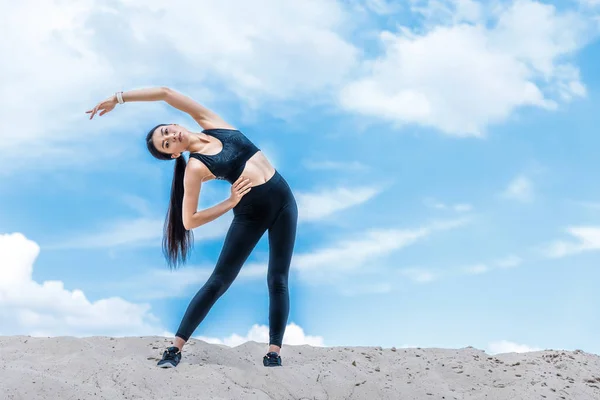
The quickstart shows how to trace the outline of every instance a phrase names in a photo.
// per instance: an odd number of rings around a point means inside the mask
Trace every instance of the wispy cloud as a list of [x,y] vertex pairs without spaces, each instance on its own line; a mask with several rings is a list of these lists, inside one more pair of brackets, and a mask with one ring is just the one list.
[[534,197],[534,191],[532,181],[527,177],[523,175],[518,176],[509,183],[507,187],[501,195],[505,198],[510,199],[522,202],[529,202],[533,201]]
[[403,268],[397,271],[398,273],[404,276],[417,283],[428,283],[440,278],[443,274],[439,271],[436,271],[429,269],[418,267],[414,267],[412,268]]
[[492,271],[496,269],[507,269],[516,267],[520,265],[523,261],[521,258],[513,254],[511,254],[506,257],[497,259],[490,262],[478,263],[459,268],[459,270],[463,273],[471,275],[477,275],[487,273]]
[[474,207],[470,204],[466,203],[446,204],[433,198],[424,198],[424,204],[428,207],[440,210],[451,210],[457,212],[470,212]]
[[474,275],[478,274],[482,274],[489,271],[491,269],[485,264],[480,264],[477,264],[469,266],[463,268],[463,271],[468,274],[472,274]]
[[[107,289],[127,292],[132,299],[139,300],[153,300],[167,298],[175,298],[188,296],[190,291],[194,291],[207,281],[214,269],[214,264],[207,264],[205,265],[187,265],[172,271],[165,267],[151,269],[146,273],[123,279],[117,282],[112,282],[107,284]],[[254,262],[247,262],[242,268],[236,280],[243,281],[247,281],[262,280],[266,279],[268,266],[266,263]]]
[[[74,235],[43,246],[47,250],[109,248],[119,246],[149,246],[160,245],[163,232],[164,218],[154,218],[146,201],[138,196],[124,195],[122,201],[138,212],[148,216],[135,218],[115,220],[95,229],[94,232],[85,232]],[[362,204],[380,193],[381,189],[374,187],[361,187],[351,188],[340,187],[311,193],[303,192],[296,193],[299,210],[299,221],[304,222],[321,220],[337,212]],[[193,230],[195,240],[209,240],[224,237],[232,221],[232,214],[228,213],[205,225]]]
[[[164,218],[149,218],[141,217],[131,219],[115,220],[104,226],[99,228],[97,232],[84,232],[67,238],[59,239],[55,242],[42,246],[48,250],[113,248],[119,246],[160,246],[163,233]],[[231,221],[231,216],[222,216],[222,217],[194,230],[194,237],[196,241],[213,239],[223,237],[226,233]]]
[[513,254],[512,254],[503,258],[495,260],[493,263],[498,267],[501,268],[511,268],[519,266],[523,262],[522,258]]
[[540,247],[540,250],[545,257],[552,258],[560,258],[581,253],[584,252],[600,250],[600,227],[596,226],[574,226],[566,229],[565,231],[575,239],[575,241],[558,240]]
[[356,10],[364,12],[365,11],[372,12],[376,14],[383,15],[387,15],[402,10],[402,5],[393,1],[389,0],[347,0],[348,4]]
[[[423,239],[436,232],[460,227],[468,223],[469,219],[452,220],[435,223],[415,229],[372,229],[348,239],[341,240],[327,247],[321,248],[309,253],[295,255],[293,263],[299,272],[301,277],[308,282],[334,282],[342,275],[351,274],[359,272],[364,268],[368,268],[372,270],[381,258]],[[331,280],[335,275],[336,279]]]
[[500,341],[488,343],[487,353],[493,355],[505,353],[524,353],[528,352],[541,351],[541,348],[533,347],[527,345],[521,344],[516,343],[505,340]]
[[338,294],[349,297],[365,295],[369,295],[376,294],[376,295],[389,293],[393,290],[393,286],[390,282],[368,283],[351,283],[345,282],[344,285],[338,288]]
[[584,6],[586,6],[592,8],[600,6],[600,0],[577,0],[578,2]]
[[297,192],[296,195],[299,211],[299,220],[304,221],[314,221],[322,219],[342,210],[359,205],[366,202],[380,193],[382,189],[377,187],[339,187],[332,189],[326,189],[316,192],[311,193],[303,192]]
[[600,202],[582,201],[574,201],[573,203],[585,208],[592,210],[600,210]]
[[306,169],[313,170],[331,170],[350,171],[348,172],[357,171],[364,171],[370,168],[366,165],[357,161],[349,161],[345,162],[337,161],[324,161],[308,160],[304,160],[303,164]]
[[150,204],[147,200],[139,196],[132,194],[122,194],[120,197],[121,201],[126,205],[133,211],[140,215],[148,216],[153,214]]
[[481,262],[468,265],[451,268],[445,267],[442,269],[438,268],[412,267],[399,269],[398,274],[402,275],[416,283],[429,283],[450,276],[475,275],[479,275],[491,272],[497,269],[507,269],[519,266],[523,260],[516,255],[512,254],[505,257],[493,260],[489,262]]

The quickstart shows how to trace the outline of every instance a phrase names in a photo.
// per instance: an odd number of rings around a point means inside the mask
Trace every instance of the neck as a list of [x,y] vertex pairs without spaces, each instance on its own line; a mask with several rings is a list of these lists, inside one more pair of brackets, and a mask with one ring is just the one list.
[[189,140],[189,144],[186,150],[190,152],[202,152],[205,148],[210,142],[206,134],[202,133],[190,132]]

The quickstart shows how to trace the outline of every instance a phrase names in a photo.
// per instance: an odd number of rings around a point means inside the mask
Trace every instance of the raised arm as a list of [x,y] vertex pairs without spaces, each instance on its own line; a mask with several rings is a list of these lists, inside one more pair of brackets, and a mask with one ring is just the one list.
[[218,128],[235,129],[214,112],[203,106],[191,98],[170,88],[165,87],[161,88],[165,91],[165,98],[163,100],[175,108],[185,112],[191,116],[204,129],[214,129]]
[[[136,89],[122,92],[120,94],[124,103],[139,101],[164,101],[176,109],[183,111],[190,115],[204,129],[213,129],[218,128],[235,129],[225,121],[217,114],[185,95],[167,87],[155,87],[151,88]],[[97,112],[100,111],[99,116],[101,116],[112,110],[118,104],[119,100],[116,93],[98,104],[92,109],[88,111],[91,120]]]

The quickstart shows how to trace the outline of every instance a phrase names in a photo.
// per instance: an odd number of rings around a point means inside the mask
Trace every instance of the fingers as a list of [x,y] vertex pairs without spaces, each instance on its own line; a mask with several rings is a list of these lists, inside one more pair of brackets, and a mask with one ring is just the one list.
[[98,109],[97,105],[96,107],[93,107],[95,108],[87,112],[91,112],[90,119],[91,120],[94,116],[96,113]]
[[237,194],[238,197],[240,198],[247,194],[251,189],[251,187],[249,187],[244,190],[240,190]]
[[251,190],[251,179],[247,178],[240,177],[235,183],[234,181],[233,189],[232,191],[235,196],[239,198],[243,197],[246,194]]
[[245,190],[246,188],[251,186],[252,182],[248,179],[247,182],[244,183],[240,185],[239,189],[241,190]]
[[241,177],[234,183],[234,187],[237,189],[238,189],[242,186],[246,184],[251,181],[250,180],[249,178],[245,178]]

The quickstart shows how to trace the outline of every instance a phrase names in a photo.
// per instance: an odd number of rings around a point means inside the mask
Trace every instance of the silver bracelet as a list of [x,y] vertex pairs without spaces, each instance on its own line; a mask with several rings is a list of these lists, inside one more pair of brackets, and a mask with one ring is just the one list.
[[119,104],[123,104],[124,102],[122,95],[123,92],[116,92],[116,94],[117,100]]

